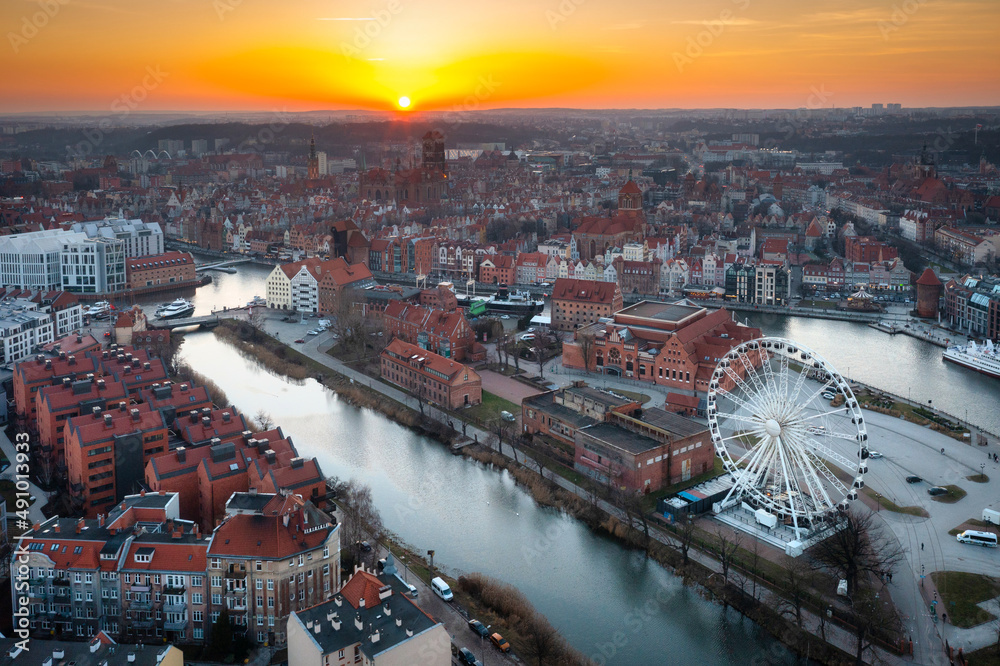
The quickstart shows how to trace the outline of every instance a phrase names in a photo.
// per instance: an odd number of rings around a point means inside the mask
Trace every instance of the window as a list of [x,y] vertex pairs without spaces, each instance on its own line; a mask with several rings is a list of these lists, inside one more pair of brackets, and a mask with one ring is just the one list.
[[219,558],[212,558],[211,561],[211,568],[216,569],[220,569],[221,567],[221,559]]
[[274,589],[274,583],[273,579],[268,579],[267,582],[267,590],[269,590],[269,591]]

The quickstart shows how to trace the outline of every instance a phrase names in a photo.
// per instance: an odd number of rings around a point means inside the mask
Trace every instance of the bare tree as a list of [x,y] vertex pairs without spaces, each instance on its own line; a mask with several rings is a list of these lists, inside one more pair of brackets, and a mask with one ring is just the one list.
[[874,639],[880,636],[886,639],[895,638],[903,624],[895,606],[890,599],[881,597],[871,586],[865,585],[856,594],[848,597],[851,604],[851,623],[854,629],[856,643],[855,662],[857,666],[863,666],[865,652],[871,649]]
[[740,532],[724,526],[717,527],[716,533],[719,543],[719,558],[722,569],[723,578],[727,584],[729,581],[729,571],[735,560],[738,551],[742,542],[742,535]]
[[612,494],[612,502],[623,511],[630,527],[643,533],[644,541],[644,548],[648,552],[651,540],[649,529],[648,513],[643,503],[643,495],[628,488],[616,488]]
[[519,633],[524,637],[524,648],[526,657],[533,658],[538,666],[549,663],[551,659],[559,655],[563,650],[563,640],[559,634],[546,618],[536,613],[532,618],[522,620]]
[[853,595],[857,589],[861,576],[865,573],[880,578],[885,575],[893,573],[904,557],[905,551],[898,541],[886,533],[881,526],[875,523],[875,513],[854,510],[843,514],[843,527],[815,547],[813,554],[816,564],[821,568],[838,573],[847,581],[849,595]]
[[515,464],[520,464],[517,455],[517,449],[513,444],[513,438],[511,435],[512,422],[504,419],[499,410],[485,423],[491,434],[491,438],[495,440],[498,452],[503,453],[502,448],[505,440],[510,439],[511,448],[514,454]]
[[802,629],[802,607],[808,596],[809,591],[813,583],[814,572],[807,562],[801,558],[794,558],[786,556],[782,564],[782,584],[784,593],[780,602],[781,610],[794,617],[798,627]]
[[251,330],[251,337],[255,342],[264,332],[266,319],[263,307],[249,307],[247,321]]
[[759,602],[758,593],[758,589],[757,578],[759,574],[759,568],[761,556],[759,539],[754,538],[750,540],[752,544],[750,552],[750,573],[752,577],[752,595],[755,600]]
[[593,334],[589,333],[582,333],[577,335],[577,342],[583,357],[585,372],[589,374],[592,370],[593,363],[592,358],[595,348],[595,339]]
[[274,421],[271,415],[265,409],[261,408],[254,414],[253,421],[256,425],[258,431],[261,432],[269,430],[274,427]]
[[677,527],[675,534],[676,534],[677,544],[676,548],[681,552],[683,566],[689,565],[689,553],[692,546],[696,530],[693,516],[686,515],[675,523]]
[[[377,550],[374,546],[383,538],[385,531],[380,514],[376,506],[369,485],[353,479],[343,484],[336,483],[342,488],[338,495],[339,505],[347,516],[343,526],[344,534],[344,541],[355,562],[364,564],[366,556],[371,560],[367,566],[373,566]],[[366,552],[362,542],[370,542],[371,550]]]

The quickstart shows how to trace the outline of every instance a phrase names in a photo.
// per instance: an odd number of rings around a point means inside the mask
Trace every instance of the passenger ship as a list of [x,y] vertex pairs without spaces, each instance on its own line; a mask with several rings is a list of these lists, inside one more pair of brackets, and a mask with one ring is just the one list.
[[957,345],[949,347],[943,354],[944,359],[993,377],[1000,378],[1000,355],[991,340],[987,340],[984,345],[979,346],[971,340],[967,347]]

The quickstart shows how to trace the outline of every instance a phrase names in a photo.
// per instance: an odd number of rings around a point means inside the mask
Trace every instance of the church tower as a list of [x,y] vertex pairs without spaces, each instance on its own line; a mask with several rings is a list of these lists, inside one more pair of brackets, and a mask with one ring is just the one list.
[[445,143],[444,137],[441,132],[434,130],[426,133],[422,139],[422,167],[425,169],[437,170],[443,173],[446,172]]
[[319,161],[316,152],[314,134],[310,141],[310,150],[308,162],[308,179],[314,180],[319,178]]
[[619,194],[618,208],[620,213],[634,214],[642,211],[642,191],[632,179],[632,172],[630,168],[628,182],[620,189]]

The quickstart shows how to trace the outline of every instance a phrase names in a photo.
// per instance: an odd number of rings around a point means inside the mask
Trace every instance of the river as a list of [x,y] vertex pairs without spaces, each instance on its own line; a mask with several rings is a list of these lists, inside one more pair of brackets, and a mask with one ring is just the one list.
[[[448,453],[439,445],[391,422],[379,414],[346,405],[312,380],[296,385],[276,377],[205,332],[188,335],[181,352],[191,365],[217,382],[234,404],[250,415],[263,408],[273,416],[303,455],[316,457],[327,475],[361,479],[370,485],[388,528],[419,550],[435,549],[435,560],[448,574],[481,571],[519,587],[577,649],[601,663],[685,663],[738,664],[764,654],[764,663],[793,664],[796,659],[751,622],[702,599],[667,571],[551,509],[542,509],[505,474],[499,474]],[[852,378],[922,401],[933,399],[935,405],[962,417],[968,406],[971,421],[999,431],[1000,395],[996,381],[941,361],[941,349],[904,335],[891,336],[857,323],[760,315],[750,321],[768,334],[791,338],[814,349]],[[226,306],[240,306],[262,292],[268,267],[243,265],[236,274],[213,273],[214,282],[192,296],[198,316]]]
[[[335,395],[312,380],[295,384],[277,377],[206,332],[186,335],[182,357],[224,389],[232,403],[250,416],[262,408],[270,413],[304,456],[316,456],[325,474],[359,479],[370,485],[387,527],[420,551],[435,549],[435,563],[452,576],[478,570],[518,587],[576,649],[600,663],[678,664],[696,662],[722,665],[751,663],[792,664],[800,662],[749,619],[707,601],[660,566],[554,510],[541,508],[504,473],[500,474],[447,452],[441,445],[390,422],[380,414],[341,403]],[[195,294],[196,314],[208,314],[213,307],[241,305],[262,292],[267,268],[244,265],[236,275],[214,273],[214,283]]]

